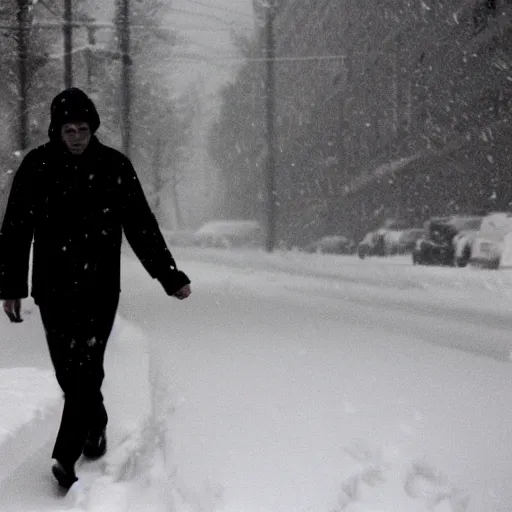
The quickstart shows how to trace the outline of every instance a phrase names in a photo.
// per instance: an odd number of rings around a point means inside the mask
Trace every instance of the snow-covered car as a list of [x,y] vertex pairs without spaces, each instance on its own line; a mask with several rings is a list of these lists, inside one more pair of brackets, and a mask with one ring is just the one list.
[[412,253],[412,259],[414,264],[427,265],[454,265],[454,253],[453,240],[456,235],[461,231],[478,229],[478,227],[482,221],[482,216],[462,215],[454,215],[443,217],[434,217],[428,220],[425,224],[425,228],[427,232],[426,236],[418,240]]
[[410,228],[403,231],[400,236],[397,243],[397,253],[402,255],[405,254],[411,254],[416,246],[416,242],[423,237],[425,237],[427,232],[424,228]]
[[306,246],[304,250],[309,253],[343,254],[353,254],[355,247],[355,242],[346,236],[338,235],[333,235],[331,236],[325,236],[318,240]]
[[384,252],[386,256],[395,255],[398,253],[398,245],[400,239],[403,234],[403,230],[391,229],[387,229],[384,234]]
[[465,267],[470,261],[474,242],[481,224],[481,223],[473,229],[462,230],[454,236],[452,243],[454,251],[454,265],[460,267]]
[[206,247],[227,248],[236,247],[259,247],[263,245],[264,239],[264,232],[259,222],[250,220],[232,220],[230,221],[211,221],[203,225],[200,229],[196,231],[193,237],[193,242],[195,246]]
[[386,251],[385,243],[385,239],[386,229],[379,229],[379,230],[367,233],[358,245],[357,253],[360,258],[363,259],[368,256],[384,256]]
[[487,215],[483,218],[480,228],[474,240],[471,253],[470,264],[477,266],[492,269],[498,269],[502,258],[502,254],[504,250],[505,241],[510,233],[512,233],[512,212],[498,212]]

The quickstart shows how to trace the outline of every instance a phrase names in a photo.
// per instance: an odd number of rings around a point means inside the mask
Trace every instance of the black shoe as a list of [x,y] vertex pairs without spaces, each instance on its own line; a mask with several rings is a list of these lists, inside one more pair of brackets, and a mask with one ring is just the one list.
[[64,466],[60,461],[56,461],[52,468],[52,472],[58,483],[62,488],[68,489],[78,480],[73,467],[69,468]]
[[107,446],[106,431],[104,428],[98,436],[93,436],[89,435],[84,444],[83,451],[83,456],[89,459],[94,460],[101,458],[107,452]]

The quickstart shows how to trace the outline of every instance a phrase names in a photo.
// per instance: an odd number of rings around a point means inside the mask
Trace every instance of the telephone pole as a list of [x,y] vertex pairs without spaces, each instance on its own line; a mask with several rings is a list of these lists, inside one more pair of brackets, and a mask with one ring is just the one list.
[[19,115],[18,142],[19,148],[22,151],[28,147],[28,35],[29,13],[29,8],[27,0],[18,0],[17,23],[18,21],[17,34],[18,68],[19,80],[19,97],[18,101]]
[[277,199],[275,174],[276,172],[276,152],[275,129],[275,56],[276,52],[275,48],[274,27],[275,5],[271,0],[265,9],[265,33],[266,67],[266,128],[267,150],[266,167],[267,225],[266,248],[267,252],[273,252],[276,244],[276,203]]
[[130,9],[129,0],[118,0],[118,25],[120,50],[122,66],[121,77],[121,90],[122,118],[122,137],[123,151],[129,158],[131,149],[131,114],[132,92],[131,76],[132,70],[131,68],[132,62],[130,55],[131,48],[130,33]]
[[63,28],[64,50],[64,84],[66,89],[73,86],[73,64],[72,60],[73,40],[73,23],[72,0],[64,0],[64,19]]

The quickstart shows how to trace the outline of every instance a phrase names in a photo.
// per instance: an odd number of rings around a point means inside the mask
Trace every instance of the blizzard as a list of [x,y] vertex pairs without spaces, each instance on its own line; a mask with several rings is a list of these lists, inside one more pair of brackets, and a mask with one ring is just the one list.
[[193,282],[193,296],[184,303],[167,298],[128,251],[123,258],[123,290],[119,314],[107,349],[105,395],[109,418],[109,451],[102,462],[77,466],[79,480],[65,496],[56,491],[50,472],[50,455],[63,400],[53,377],[37,307],[30,300],[24,301],[24,324],[12,325],[1,319],[3,365],[0,369],[0,511],[83,511],[272,512],[509,512],[512,501],[512,475],[510,392],[512,383],[509,340],[512,272],[412,266],[409,258],[370,259],[282,252],[176,249],[172,251]]

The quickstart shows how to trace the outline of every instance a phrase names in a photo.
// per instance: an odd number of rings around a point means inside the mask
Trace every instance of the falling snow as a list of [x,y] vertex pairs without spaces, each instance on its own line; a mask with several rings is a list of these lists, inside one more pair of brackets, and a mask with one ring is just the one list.
[[[78,465],[81,481],[64,500],[51,491],[48,466],[63,399],[54,378],[37,307],[30,298],[22,300],[23,323],[0,322],[3,367],[0,375],[0,512],[32,511],[323,512],[510,512],[512,463],[510,421],[510,301],[512,281],[512,146],[512,2],[503,1],[359,0],[354,2],[297,0],[128,0],[130,48],[128,52],[116,1],[47,2],[22,0],[1,6],[0,160],[0,219],[5,213],[10,191],[19,188],[20,226],[35,222],[36,240],[46,219],[56,219],[54,259],[76,270],[75,291],[102,285],[94,274],[104,256],[92,244],[117,248],[121,231],[156,248],[158,237],[141,220],[150,210],[133,207],[142,190],[177,262],[191,276],[193,295],[185,303],[166,296],[158,282],[144,273],[158,249],[138,248],[142,266],[124,239],[122,292],[115,330],[108,344],[105,394],[109,417],[109,452],[101,465]],[[96,102],[102,122],[96,135],[120,165],[104,166],[94,154],[77,155],[56,140],[57,156],[40,160],[35,174],[23,166],[47,140],[51,100],[63,85],[64,72]],[[66,31],[59,29],[68,2],[72,11],[71,68],[64,57]],[[65,344],[90,359],[98,340],[83,334]],[[17,231],[11,239],[29,248],[30,241]],[[31,185],[22,188],[14,170],[19,168]],[[154,272],[157,278],[170,267],[169,259]],[[1,286],[18,275],[2,271]],[[75,116],[63,97],[63,114]],[[10,255],[9,243],[3,243],[0,255]]]

